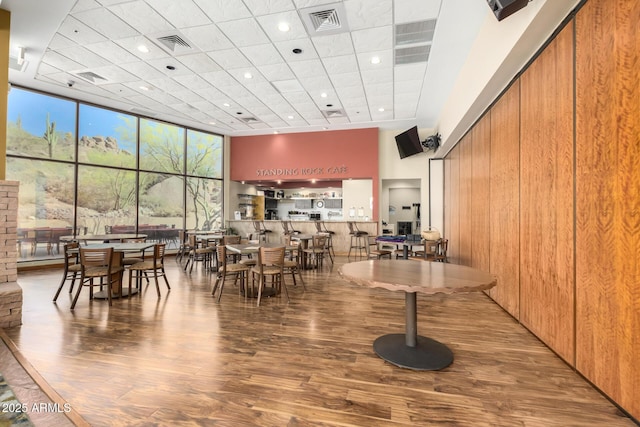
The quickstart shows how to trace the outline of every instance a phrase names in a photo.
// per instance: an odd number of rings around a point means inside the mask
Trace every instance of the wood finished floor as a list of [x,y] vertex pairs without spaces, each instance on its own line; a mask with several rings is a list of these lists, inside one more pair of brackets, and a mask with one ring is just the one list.
[[347,259],[340,256],[332,270],[303,272],[308,291],[289,285],[291,303],[277,297],[265,300],[260,308],[239,296],[233,285],[226,286],[220,305],[210,296],[211,278],[197,267],[191,275],[184,273],[172,258],[167,261],[171,292],[163,288],[159,300],[152,284],[141,296],[115,301],[110,309],[105,301],[88,302],[88,292],[83,291],[74,312],[69,311],[71,299],[65,287],[56,305],[52,301],[62,269],[20,272],[18,280],[24,291],[23,326],[5,331],[22,353],[54,389],[92,426],[409,426],[450,425],[489,426],[634,426],[633,422],[482,293],[447,296],[418,296],[418,332],[446,343],[454,351],[453,365],[439,372],[418,372],[395,367],[378,358],[371,349],[373,340],[384,333],[404,332],[404,294],[358,287],[340,279],[336,268]]

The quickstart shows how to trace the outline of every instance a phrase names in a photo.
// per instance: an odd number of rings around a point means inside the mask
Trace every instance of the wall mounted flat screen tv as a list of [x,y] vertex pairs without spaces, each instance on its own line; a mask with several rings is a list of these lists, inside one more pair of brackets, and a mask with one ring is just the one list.
[[395,137],[396,142],[399,153],[401,159],[417,154],[422,153],[423,149],[418,135],[417,126],[415,126],[410,129],[400,134]]

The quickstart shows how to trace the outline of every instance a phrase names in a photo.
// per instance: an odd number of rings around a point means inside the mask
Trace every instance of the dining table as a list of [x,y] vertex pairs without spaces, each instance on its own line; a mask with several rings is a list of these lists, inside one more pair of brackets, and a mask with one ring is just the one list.
[[410,250],[412,251],[413,247],[417,246],[424,247],[424,240],[420,239],[412,239],[405,236],[383,236],[385,235],[376,237],[376,242],[382,244],[393,244],[397,246],[402,246],[402,259],[408,259]]
[[[91,248],[96,249],[113,248],[112,266],[122,266],[122,260],[125,253],[134,253],[143,252],[155,246],[154,242],[129,242],[123,243],[113,242],[111,243],[98,243],[82,246],[82,248]],[[130,295],[134,295],[139,291],[135,288],[131,288],[131,293],[122,286],[124,269],[118,273],[118,280],[114,282],[111,288],[112,298],[126,297]],[[108,295],[106,290],[93,293],[94,299],[108,299]],[[79,253],[80,248],[68,249],[68,253]]]
[[450,365],[453,361],[453,353],[445,344],[428,337],[418,335],[417,326],[417,293],[429,295],[438,294],[452,294],[487,290],[495,286],[497,282],[496,276],[474,268],[460,265],[438,262],[383,259],[385,260],[371,260],[348,263],[340,267],[339,274],[346,280],[365,287],[386,289],[392,291],[405,293],[405,332],[385,334],[377,338],[373,344],[373,349],[378,356],[396,366],[416,370],[440,370]]
[[96,234],[74,235],[70,235],[60,236],[59,240],[68,242],[73,241],[84,242],[86,245],[89,242],[101,242],[105,243],[116,242],[121,242],[127,239],[136,239],[147,238],[147,234],[131,233],[116,233],[112,234]]
[[[278,243],[261,242],[259,243],[251,243],[229,244],[225,245],[228,251],[241,256],[246,255],[256,255],[259,251],[260,247],[281,247],[285,245]],[[276,293],[275,289],[271,288],[266,288],[268,289],[263,290],[262,297],[274,296]],[[247,295],[249,297],[253,298],[257,298],[257,291]],[[285,246],[286,249],[292,250],[297,248],[290,246]]]

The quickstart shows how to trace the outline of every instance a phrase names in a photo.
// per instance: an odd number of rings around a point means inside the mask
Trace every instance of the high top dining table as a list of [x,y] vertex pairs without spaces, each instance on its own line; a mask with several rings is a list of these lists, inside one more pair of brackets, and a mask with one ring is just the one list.
[[375,352],[383,359],[397,366],[415,370],[438,370],[449,366],[453,361],[453,353],[446,345],[430,338],[417,335],[417,318],[416,293],[431,294],[441,293],[450,294],[479,291],[489,289],[496,285],[496,277],[486,272],[469,267],[439,262],[397,260],[368,260],[344,264],[339,270],[340,275],[346,280],[362,286],[405,292],[405,334],[384,334],[375,340],[373,346]]

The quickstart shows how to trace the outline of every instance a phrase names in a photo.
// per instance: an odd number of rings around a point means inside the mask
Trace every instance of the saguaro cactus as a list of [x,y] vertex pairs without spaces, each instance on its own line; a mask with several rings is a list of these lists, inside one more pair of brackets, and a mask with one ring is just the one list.
[[47,117],[46,129],[43,136],[43,137],[47,142],[48,144],[49,158],[52,158],[53,147],[57,142],[58,136],[55,129],[57,123],[53,122],[50,122],[50,116],[48,112]]

